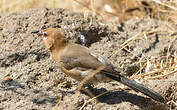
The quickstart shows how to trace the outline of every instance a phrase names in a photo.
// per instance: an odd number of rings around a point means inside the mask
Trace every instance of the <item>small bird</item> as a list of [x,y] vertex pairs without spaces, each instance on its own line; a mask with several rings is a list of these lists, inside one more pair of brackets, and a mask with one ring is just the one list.
[[165,102],[165,100],[160,94],[145,86],[133,80],[131,80],[125,77],[115,70],[113,65],[107,58],[96,53],[91,52],[87,47],[74,43],[69,42],[67,38],[63,35],[59,29],[55,28],[48,28],[38,32],[38,35],[43,39],[44,43],[48,49],[53,59],[60,65],[59,68],[67,75],[78,81],[81,81],[86,77],[92,72],[98,68],[103,66],[106,67],[102,70],[87,82],[88,84],[92,84],[94,85],[101,82],[107,82],[113,80],[117,81],[129,87],[146,95],[157,101],[161,102]]

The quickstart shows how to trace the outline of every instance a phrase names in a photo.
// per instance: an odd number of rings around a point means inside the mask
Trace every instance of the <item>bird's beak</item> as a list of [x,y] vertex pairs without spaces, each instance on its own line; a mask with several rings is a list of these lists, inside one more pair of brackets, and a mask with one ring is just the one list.
[[40,37],[41,37],[43,32],[41,30],[36,34]]

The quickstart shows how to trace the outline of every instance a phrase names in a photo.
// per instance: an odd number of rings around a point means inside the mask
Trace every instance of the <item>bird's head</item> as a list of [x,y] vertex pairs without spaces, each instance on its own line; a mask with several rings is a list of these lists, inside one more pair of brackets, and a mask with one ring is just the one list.
[[40,36],[43,40],[46,46],[49,50],[60,47],[64,46],[68,41],[67,38],[62,35],[59,29],[53,28],[48,28],[43,30],[42,30],[38,32],[38,36]]

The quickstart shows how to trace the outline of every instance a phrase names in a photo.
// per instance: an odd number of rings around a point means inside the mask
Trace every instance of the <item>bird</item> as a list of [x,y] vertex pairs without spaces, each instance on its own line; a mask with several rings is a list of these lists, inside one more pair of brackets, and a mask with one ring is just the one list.
[[161,102],[165,102],[166,100],[158,93],[142,84],[141,84],[134,80],[131,80],[120,74],[120,72],[116,70],[112,62],[107,58],[97,53],[92,52],[88,47],[78,44],[70,42],[62,33],[60,29],[56,28],[47,28],[39,31],[38,34],[43,40],[46,47],[49,51],[49,52],[52,57],[59,65],[60,70],[68,76],[80,82],[92,72],[98,68],[103,67],[105,67],[103,69],[87,82],[87,84],[94,85],[95,85],[101,82],[106,82],[113,81],[111,80],[117,81],[131,88],[136,91],[138,91],[148,96],[157,101]]

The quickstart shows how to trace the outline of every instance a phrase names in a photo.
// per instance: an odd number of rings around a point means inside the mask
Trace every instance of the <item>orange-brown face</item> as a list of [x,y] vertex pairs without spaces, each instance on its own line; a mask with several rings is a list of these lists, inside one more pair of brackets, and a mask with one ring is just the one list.
[[61,38],[62,40],[63,38],[63,36],[61,35],[59,30],[55,28],[49,28],[39,31],[38,35],[42,38],[47,48],[49,49],[58,42],[59,43]]

